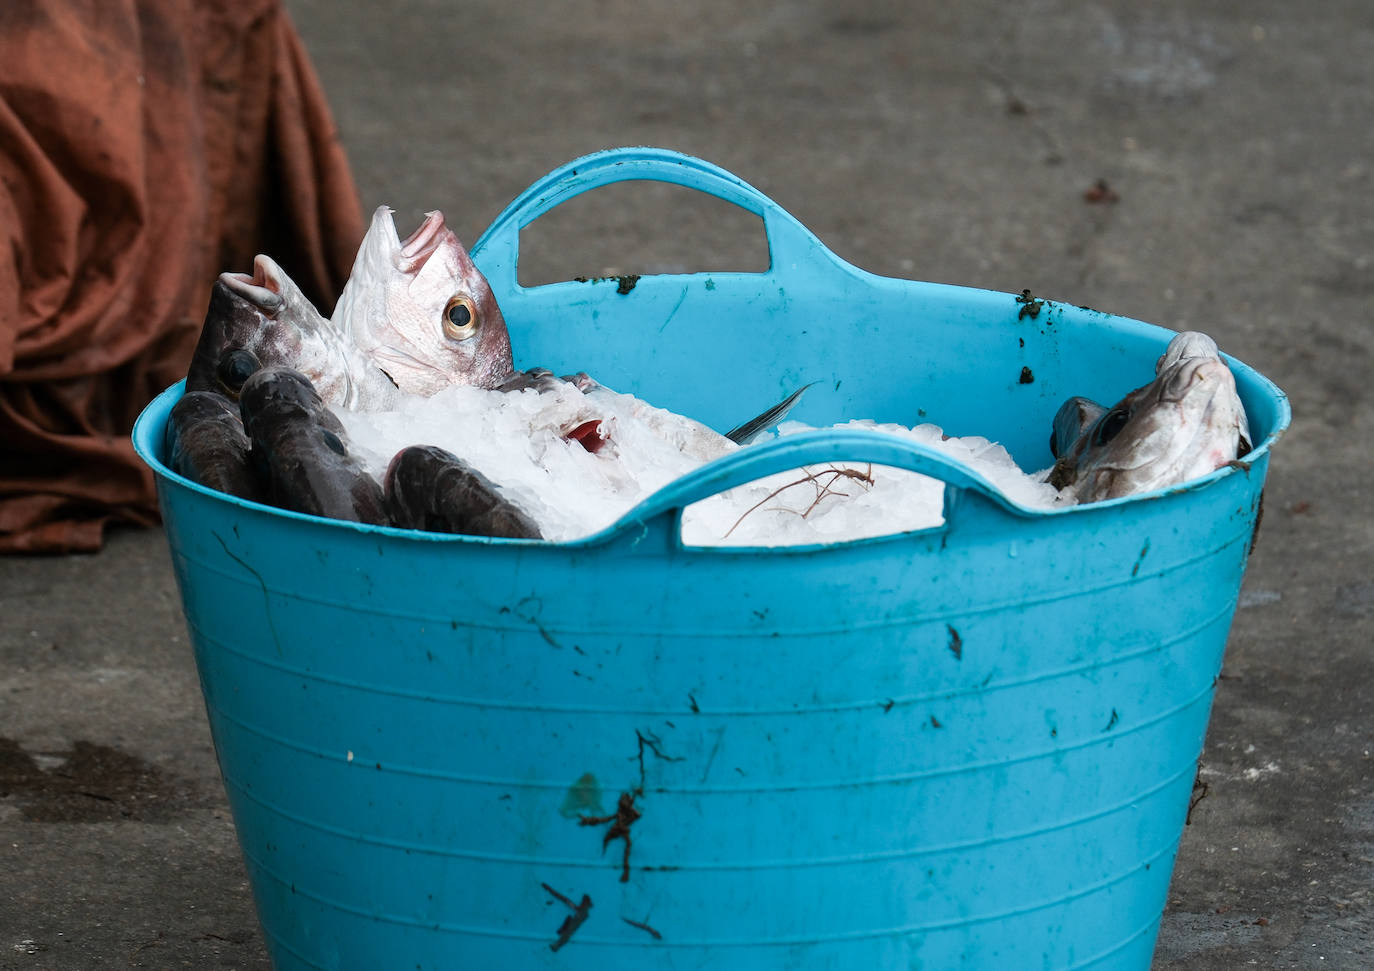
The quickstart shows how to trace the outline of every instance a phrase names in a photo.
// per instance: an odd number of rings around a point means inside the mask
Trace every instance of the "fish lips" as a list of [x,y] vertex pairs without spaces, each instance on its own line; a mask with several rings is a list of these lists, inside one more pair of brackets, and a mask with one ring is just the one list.
[[239,298],[251,304],[268,317],[274,317],[285,307],[285,301],[280,292],[266,285],[265,281],[259,280],[259,274],[250,275],[234,272],[225,272],[220,274],[217,281]]

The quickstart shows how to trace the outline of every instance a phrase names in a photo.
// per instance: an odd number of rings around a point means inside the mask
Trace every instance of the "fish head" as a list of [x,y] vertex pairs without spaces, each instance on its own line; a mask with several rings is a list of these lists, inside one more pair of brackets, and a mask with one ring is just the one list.
[[258,255],[252,273],[223,272],[213,285],[207,314],[188,371],[186,391],[216,391],[236,401],[244,381],[258,366],[295,363],[301,359],[303,346],[318,333],[325,320],[278,264],[268,257]]
[[[1211,339],[1192,331],[1176,336],[1157,364],[1155,380],[1131,392],[1090,421],[1068,451],[1060,455],[1049,481],[1060,488],[1070,488],[1079,502],[1091,502],[1166,488],[1209,473],[1233,461],[1249,450],[1248,426],[1231,371],[1221,359]],[[1063,443],[1057,417],[1055,439]],[[1061,408],[1060,419],[1073,400]]]
[[243,385],[240,402],[240,407],[245,426],[251,430],[254,421],[263,416],[298,418],[311,418],[328,412],[307,375],[287,366],[269,365],[258,370]]
[[305,333],[314,333],[326,324],[326,320],[295,283],[275,261],[266,255],[260,254],[255,257],[252,274],[229,272],[220,274],[220,281],[275,320]]
[[398,237],[389,207],[377,208],[334,314],[333,323],[404,391],[426,397],[454,384],[493,388],[514,370],[506,325],[489,284],[438,211],[430,212],[419,228],[404,241]]

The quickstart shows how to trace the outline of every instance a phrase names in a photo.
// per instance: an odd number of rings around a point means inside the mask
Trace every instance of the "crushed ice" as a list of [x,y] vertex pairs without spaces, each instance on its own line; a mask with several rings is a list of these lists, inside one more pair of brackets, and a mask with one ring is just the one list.
[[[657,490],[703,464],[741,447],[698,422],[650,405],[635,397],[598,387],[585,394],[566,382],[553,389],[502,392],[462,386],[448,388],[429,398],[404,396],[393,411],[363,412],[335,409],[349,436],[352,450],[380,482],[394,453],[411,444],[435,445],[455,454],[487,476],[539,523],[548,541],[561,542],[588,536],[611,524]],[[688,507],[683,516],[683,541],[691,545],[777,546],[829,543],[932,527],[943,522],[943,483],[910,471],[858,463],[832,463],[779,473],[728,491]],[[833,427],[867,429],[902,436],[936,449],[976,471],[1021,506],[1049,509],[1063,503],[1054,488],[1021,470],[1003,447],[982,437],[945,437],[937,426],[924,424],[913,427],[853,420]],[[567,431],[597,420],[606,444],[595,452],[566,437]],[[810,426],[788,421],[777,429],[779,436],[810,430]]]

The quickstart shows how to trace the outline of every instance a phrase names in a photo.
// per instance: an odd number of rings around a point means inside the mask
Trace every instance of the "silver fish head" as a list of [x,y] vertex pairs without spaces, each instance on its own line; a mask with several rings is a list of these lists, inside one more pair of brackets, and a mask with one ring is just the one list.
[[[1237,459],[1249,449],[1248,426],[1232,373],[1219,356],[1211,339],[1193,331],[1177,335],[1157,364],[1156,377],[1092,419],[1066,453],[1060,454],[1049,481],[1058,487],[1070,489],[1080,503],[1132,495],[1175,485],[1207,474]],[[1056,420],[1056,439],[1062,446],[1061,421],[1068,422],[1065,412],[1076,399],[1069,400]],[[1091,416],[1092,408],[1079,410]]]
[[334,326],[357,345],[403,391],[427,397],[455,383],[493,388],[514,370],[506,324],[489,285],[451,229],[446,226],[441,212],[431,212],[419,228],[404,241],[398,237],[389,207],[377,208],[332,319]]

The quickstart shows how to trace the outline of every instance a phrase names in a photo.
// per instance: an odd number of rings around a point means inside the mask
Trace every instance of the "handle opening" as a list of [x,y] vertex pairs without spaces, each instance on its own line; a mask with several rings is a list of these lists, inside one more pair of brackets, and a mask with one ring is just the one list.
[[646,179],[612,183],[573,197],[519,230],[518,285],[527,288],[568,281],[609,282],[612,287],[631,276],[718,272],[765,273],[769,268],[768,242],[761,216],[718,197],[675,184]]

